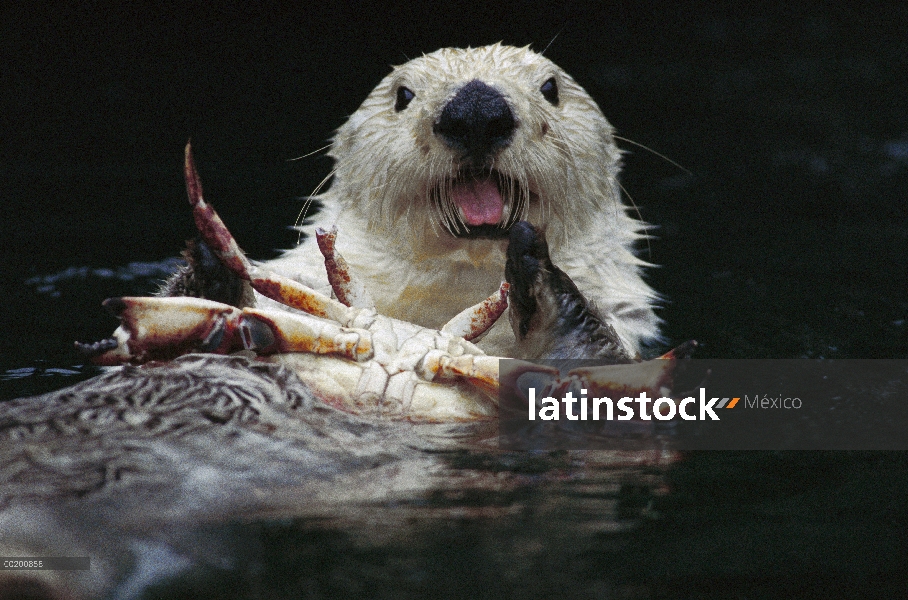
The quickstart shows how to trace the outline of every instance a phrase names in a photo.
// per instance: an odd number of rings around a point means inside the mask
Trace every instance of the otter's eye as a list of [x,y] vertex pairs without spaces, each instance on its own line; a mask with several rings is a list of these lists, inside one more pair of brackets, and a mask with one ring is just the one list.
[[549,79],[541,86],[540,91],[546,100],[556,107],[559,103],[559,99],[557,83],[554,77]]
[[400,112],[406,108],[416,95],[413,92],[404,86],[397,87],[395,107],[394,107],[396,112]]

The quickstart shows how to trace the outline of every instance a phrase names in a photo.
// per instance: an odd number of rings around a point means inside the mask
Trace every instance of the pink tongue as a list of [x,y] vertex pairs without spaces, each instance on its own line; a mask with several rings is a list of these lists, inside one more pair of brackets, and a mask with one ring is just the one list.
[[452,191],[453,200],[462,210],[467,225],[474,226],[486,224],[494,225],[500,223],[503,212],[503,201],[494,181],[490,178],[482,181],[472,180],[455,185]]

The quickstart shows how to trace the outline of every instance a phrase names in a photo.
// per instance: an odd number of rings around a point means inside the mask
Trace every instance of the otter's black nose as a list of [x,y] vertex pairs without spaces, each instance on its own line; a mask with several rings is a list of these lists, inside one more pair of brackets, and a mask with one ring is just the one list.
[[486,158],[498,150],[508,145],[516,125],[511,109],[501,93],[479,80],[472,80],[463,86],[444,108],[440,117],[433,127],[434,134],[438,135],[453,149],[462,153],[464,158],[478,165],[484,164]]

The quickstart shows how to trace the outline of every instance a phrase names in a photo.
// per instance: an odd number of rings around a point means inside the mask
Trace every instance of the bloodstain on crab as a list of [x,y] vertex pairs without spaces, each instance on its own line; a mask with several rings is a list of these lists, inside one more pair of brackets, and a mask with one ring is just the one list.
[[[291,367],[322,401],[348,412],[374,414],[418,421],[468,421],[496,417],[500,385],[516,386],[516,378],[530,370],[550,377],[550,389],[560,389],[573,380],[601,393],[665,393],[675,359],[684,353],[675,350],[649,363],[645,369],[622,370],[619,365],[577,369],[562,377],[556,369],[527,362],[509,370],[509,380],[499,381],[499,357],[489,356],[471,342],[493,325],[506,308],[510,284],[504,281],[498,290],[482,302],[459,313],[438,331],[378,314],[366,289],[352,277],[343,258],[333,249],[337,231],[317,230],[317,236],[335,298],[330,298],[294,280],[269,271],[250,262],[211,205],[204,200],[190,145],[186,147],[184,168],[189,199],[200,236],[224,266],[264,296],[282,305],[282,309],[241,308],[210,300],[191,297],[114,297],[103,302],[121,321],[112,338],[91,344],[75,344],[98,365],[140,364],[166,361],[191,352],[230,353],[241,351],[253,352],[262,360],[281,363]],[[620,350],[614,362],[637,363]]]

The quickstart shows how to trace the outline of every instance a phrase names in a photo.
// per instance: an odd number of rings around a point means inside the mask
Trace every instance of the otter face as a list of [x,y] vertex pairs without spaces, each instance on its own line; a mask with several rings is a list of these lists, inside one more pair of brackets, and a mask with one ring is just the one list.
[[558,239],[560,230],[619,201],[617,178],[620,158],[610,126],[592,99],[570,76],[544,57],[527,49],[496,45],[473,49],[444,49],[413,60],[397,68],[384,79],[336,135],[331,154],[337,161],[335,185],[341,198],[375,224],[386,227],[429,228],[460,238],[507,237],[511,225],[522,219],[547,228],[549,239]]

